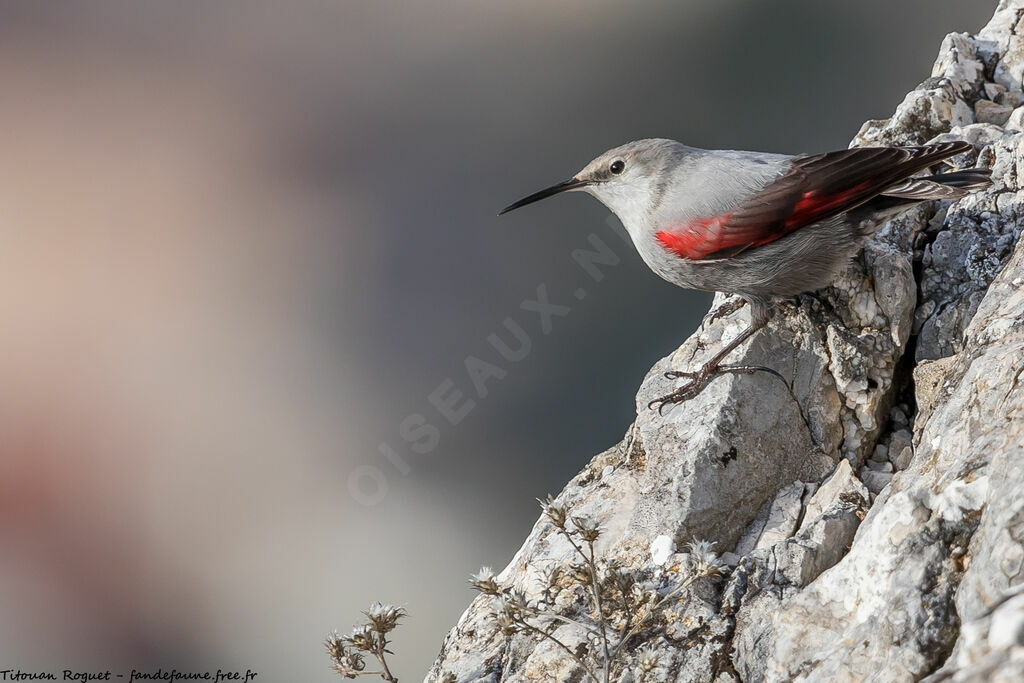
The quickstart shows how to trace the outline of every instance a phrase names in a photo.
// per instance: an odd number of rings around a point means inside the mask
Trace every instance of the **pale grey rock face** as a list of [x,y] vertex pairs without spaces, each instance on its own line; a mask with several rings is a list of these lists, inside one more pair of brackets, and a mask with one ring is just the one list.
[[1005,124],[1013,110],[1014,107],[1008,104],[1000,104],[991,100],[977,100],[975,107],[975,118],[978,123],[986,123],[1001,126]]
[[[646,629],[623,645],[611,681],[1024,681],[1024,247],[1019,245],[1024,206],[1020,169],[1024,169],[1024,0],[1004,0],[980,35],[952,34],[944,40],[931,76],[905,98],[890,119],[865,123],[854,144],[919,144],[935,139],[969,139],[995,179],[992,188],[962,200],[918,206],[886,224],[835,286],[788,306],[732,360],[739,363],[772,367],[794,388],[766,373],[718,377],[699,397],[661,415],[646,404],[674,387],[664,371],[693,368],[737,333],[749,313],[744,310],[708,324],[650,371],[637,394],[637,419],[622,442],[597,456],[563,490],[556,501],[602,525],[595,555],[629,573],[648,589],[665,593],[673,570],[691,561],[686,545],[695,538],[714,542],[725,566],[721,580],[699,579]],[[494,620],[491,596],[476,598],[447,638],[427,681],[586,681],[588,675],[554,640],[521,632],[504,636]],[[552,621],[552,636],[599,671],[602,651],[586,632],[595,615],[582,586],[568,582],[551,587],[547,571],[577,564],[580,558],[544,516],[498,580],[578,624]],[[640,661],[654,652],[658,666],[644,673]],[[969,166],[975,154],[956,161]]]

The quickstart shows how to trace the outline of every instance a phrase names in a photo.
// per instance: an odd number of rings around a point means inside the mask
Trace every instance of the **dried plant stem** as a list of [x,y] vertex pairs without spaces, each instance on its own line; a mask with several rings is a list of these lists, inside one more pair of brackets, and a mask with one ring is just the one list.
[[382,678],[390,683],[399,683],[397,678],[391,673],[385,659],[385,650],[386,640],[381,638],[380,643],[374,653],[383,670],[379,674]]
[[562,649],[580,666],[595,683],[600,683],[600,679],[595,674],[591,668],[574,652],[566,645],[552,635],[522,619],[518,619],[517,622],[520,626],[549,640]]
[[[334,670],[344,678],[356,678],[362,676],[378,676],[389,683],[398,683],[398,679],[391,672],[386,661],[386,654],[390,654],[387,634],[394,630],[406,613],[404,609],[388,604],[376,602],[364,614],[368,621],[362,625],[355,627],[350,636],[342,636],[335,632],[326,639],[325,646],[334,664]],[[370,654],[378,661],[381,671],[364,671],[365,660]]]
[[595,603],[598,617],[598,621],[601,625],[600,632],[602,642],[604,658],[604,683],[609,683],[611,662],[610,652],[605,619],[601,599],[601,592],[595,559],[594,546],[592,541],[588,541],[588,545],[590,552],[589,558],[587,558],[590,568],[591,578],[591,585],[595,599]]
[[531,616],[537,618],[549,618],[557,620],[567,624],[575,626],[597,636],[600,630],[573,619],[553,612],[541,612],[528,607],[524,605],[517,607],[522,611],[527,613]]
[[621,649],[631,637],[637,634],[650,614],[661,607],[676,596],[684,589],[689,586],[696,580],[697,576],[692,574],[685,578],[681,583],[652,606],[644,606],[644,610],[639,616],[627,633],[621,637],[612,654],[613,659],[617,657]]
[[609,683],[611,660],[605,620],[603,612],[598,575],[595,559],[594,548],[592,540],[587,542],[590,552],[589,556],[574,540],[565,528],[558,529],[575,550],[583,559],[588,564],[590,576],[590,586],[594,597],[597,614],[597,620],[600,626],[599,631],[602,643],[604,656],[603,683]]

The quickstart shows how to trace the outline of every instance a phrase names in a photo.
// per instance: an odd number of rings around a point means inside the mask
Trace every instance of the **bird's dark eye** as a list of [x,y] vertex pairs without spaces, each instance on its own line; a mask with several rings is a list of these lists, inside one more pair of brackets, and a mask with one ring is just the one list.
[[622,173],[624,169],[625,165],[622,160],[617,160],[612,162],[609,168],[611,173],[617,175]]

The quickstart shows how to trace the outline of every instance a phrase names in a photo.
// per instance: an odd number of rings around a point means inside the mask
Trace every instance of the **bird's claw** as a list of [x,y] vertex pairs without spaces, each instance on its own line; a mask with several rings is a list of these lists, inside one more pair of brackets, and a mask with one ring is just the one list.
[[757,372],[765,372],[774,376],[784,383],[792,396],[792,389],[789,384],[780,373],[769,367],[754,365],[738,365],[717,364],[703,367],[695,372],[677,371],[668,371],[663,374],[668,379],[689,379],[687,383],[671,393],[648,402],[648,408],[654,410],[656,405],[660,416],[664,414],[663,410],[666,405],[677,405],[698,396],[716,376],[727,374],[753,374]]
[[677,405],[693,398],[700,394],[714,376],[719,372],[719,367],[702,369],[696,372],[669,371],[665,373],[666,378],[671,379],[685,378],[690,380],[686,384],[667,395],[657,398],[649,402],[648,407],[651,410],[657,409],[660,416],[664,414],[665,405]]

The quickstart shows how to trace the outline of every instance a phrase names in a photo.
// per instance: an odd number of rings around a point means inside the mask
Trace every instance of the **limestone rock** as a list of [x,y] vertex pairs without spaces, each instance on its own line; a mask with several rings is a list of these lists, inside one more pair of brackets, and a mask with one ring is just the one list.
[[[1018,244],[1024,215],[1022,109],[1024,86],[1024,0],[1002,0],[991,22],[977,35],[951,34],[943,42],[931,76],[906,97],[890,119],[865,123],[853,144],[919,144],[934,139],[969,139],[976,149],[954,163],[987,165],[993,171],[993,187],[958,201],[921,204],[885,225],[834,286],[789,306],[729,360],[774,368],[786,381],[766,373],[721,376],[696,398],[661,415],[647,404],[674,388],[665,371],[694,367],[735,335],[749,316],[747,309],[708,324],[650,371],[637,394],[637,418],[621,443],[600,454],[566,485],[554,502],[601,525],[593,550],[602,580],[623,582],[646,601],[681,590],[648,626],[621,641],[609,609],[600,620],[580,573],[580,554],[544,515],[498,580],[534,609],[553,614],[540,631],[501,632],[492,596],[478,595],[447,637],[427,681],[585,681],[584,663],[603,681],[602,631],[617,653],[608,681],[953,681],[1024,680],[1024,435],[1024,248]],[[722,566],[679,582],[711,552],[693,539],[715,542]]]
[[975,119],[980,123],[993,124],[999,126],[1005,124],[1014,108],[1007,104],[1001,104],[988,100],[979,100],[975,105]]

